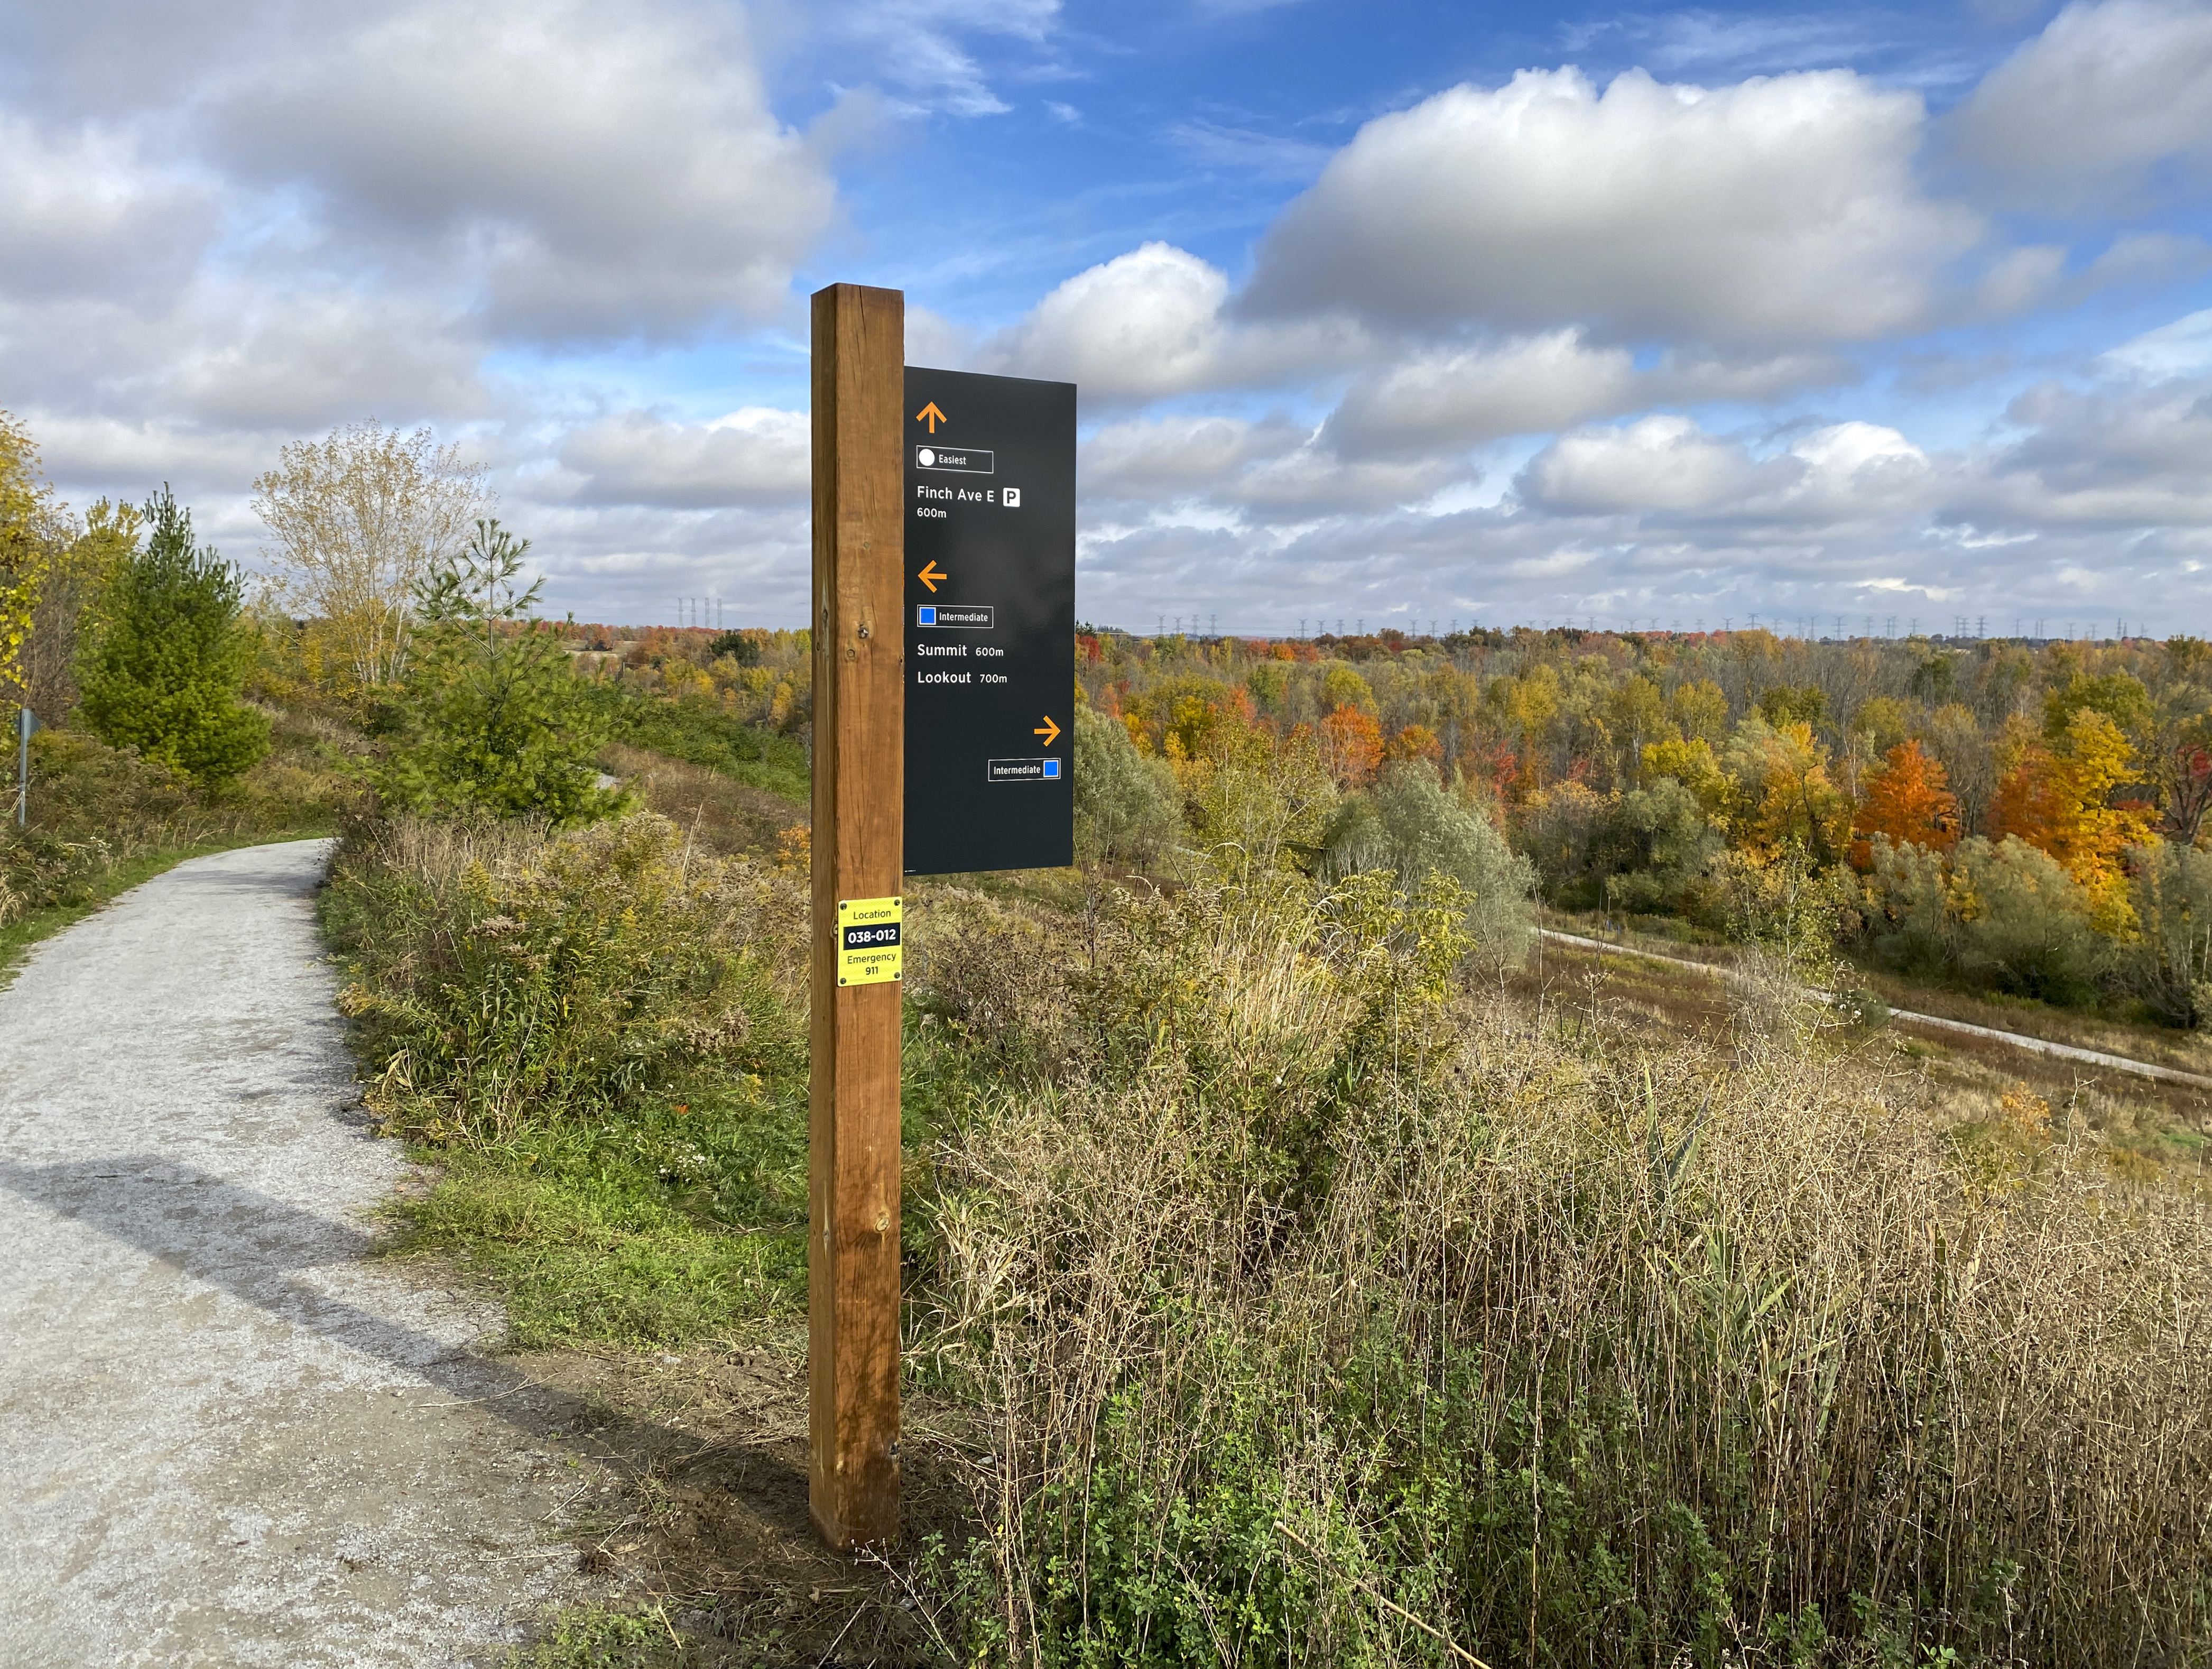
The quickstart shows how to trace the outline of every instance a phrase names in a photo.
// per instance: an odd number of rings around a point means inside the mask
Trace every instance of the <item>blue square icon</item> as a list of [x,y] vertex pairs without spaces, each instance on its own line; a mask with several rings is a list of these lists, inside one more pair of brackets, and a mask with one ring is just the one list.
[[933,605],[922,605],[917,606],[917,624],[922,626],[932,626],[937,624],[937,607]]
[[1046,780],[1057,779],[1060,774],[1060,760],[1048,758],[1043,762],[1043,776]]

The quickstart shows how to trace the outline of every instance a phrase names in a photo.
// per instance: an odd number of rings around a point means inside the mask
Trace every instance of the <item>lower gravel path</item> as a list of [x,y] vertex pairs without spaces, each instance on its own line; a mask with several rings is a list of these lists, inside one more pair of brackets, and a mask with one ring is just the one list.
[[[1935,1015],[1893,1008],[1889,1014],[1893,1021],[1992,1040],[2027,1051],[2201,1089],[2212,1089],[2212,1077],[2134,1058]],[[1606,954],[1636,957],[1689,969],[1723,981],[1735,977],[1726,966],[1549,929],[1539,929],[1545,939]]]
[[328,849],[312,841],[239,850],[185,863],[39,947],[0,1002],[0,1665],[33,1666],[411,1665],[495,1662],[548,1603],[580,1596],[574,1549],[551,1538],[587,1478],[559,1449],[577,1410],[471,1349],[500,1335],[500,1313],[403,1264],[368,1260],[371,1209],[409,1179],[403,1153],[371,1135],[358,1102],[312,910]]

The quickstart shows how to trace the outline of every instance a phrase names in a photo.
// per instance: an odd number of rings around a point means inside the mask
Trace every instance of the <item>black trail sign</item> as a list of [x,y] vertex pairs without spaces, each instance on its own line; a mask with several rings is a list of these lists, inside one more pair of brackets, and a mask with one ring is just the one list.
[[1076,402],[1074,385],[907,367],[905,371],[906,643],[904,873],[918,874],[1066,866],[1072,862]]

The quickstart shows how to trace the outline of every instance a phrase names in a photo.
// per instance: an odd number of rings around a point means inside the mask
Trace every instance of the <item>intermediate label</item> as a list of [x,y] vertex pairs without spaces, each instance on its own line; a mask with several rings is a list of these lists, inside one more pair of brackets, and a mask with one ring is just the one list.
[[839,901],[839,953],[838,982],[841,987],[895,982],[902,979],[902,898]]

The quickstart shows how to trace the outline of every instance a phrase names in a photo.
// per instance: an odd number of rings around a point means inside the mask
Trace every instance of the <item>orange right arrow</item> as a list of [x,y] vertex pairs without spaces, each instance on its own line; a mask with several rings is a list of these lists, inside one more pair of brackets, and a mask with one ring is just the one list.
[[939,570],[933,559],[916,576],[933,595],[939,582],[947,579],[949,576]]
[[1050,746],[1060,733],[1060,727],[1047,715],[1043,725],[1035,728],[1033,733],[1043,738],[1046,745]]
[[923,421],[927,423],[929,431],[933,436],[938,423],[950,421],[933,400],[915,415],[915,421]]

